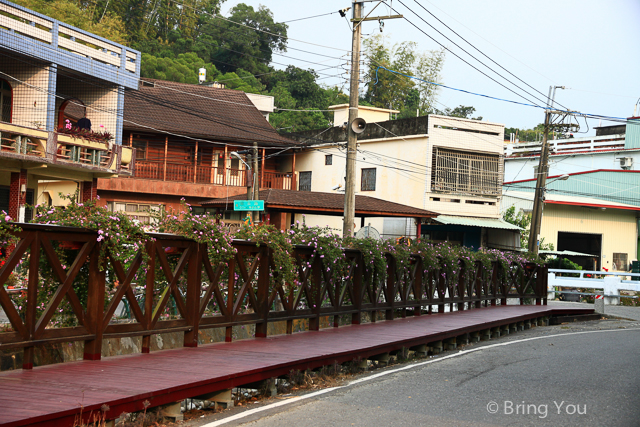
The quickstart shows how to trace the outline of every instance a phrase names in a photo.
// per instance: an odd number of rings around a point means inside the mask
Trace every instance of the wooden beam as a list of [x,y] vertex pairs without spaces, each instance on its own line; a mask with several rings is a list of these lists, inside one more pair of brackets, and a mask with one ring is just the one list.
[[[165,137],[164,157],[163,179],[163,181],[166,181],[166,173],[167,165],[168,145],[168,136]],[[148,154],[148,150],[147,148],[147,152]]]
[[260,174],[261,172],[260,180],[260,184],[259,188],[264,186],[264,177],[265,165],[266,149],[263,148],[262,150],[261,169]]
[[292,186],[291,190],[297,190],[297,185],[295,171],[295,167],[296,155],[294,150],[292,160]]

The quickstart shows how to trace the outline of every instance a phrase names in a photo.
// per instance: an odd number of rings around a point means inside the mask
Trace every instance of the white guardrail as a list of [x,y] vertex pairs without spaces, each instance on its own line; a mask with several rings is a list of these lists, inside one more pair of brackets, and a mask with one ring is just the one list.
[[[640,278],[640,274],[636,273],[620,272],[593,271],[579,270],[549,269],[548,278],[548,299],[555,298],[556,287],[567,288],[576,288],[599,289],[603,291],[605,305],[616,305],[620,303],[620,290],[640,292],[640,281],[626,279],[629,278]],[[563,274],[579,274],[579,277],[575,277],[557,276],[558,273]],[[588,275],[593,277],[584,277]]]

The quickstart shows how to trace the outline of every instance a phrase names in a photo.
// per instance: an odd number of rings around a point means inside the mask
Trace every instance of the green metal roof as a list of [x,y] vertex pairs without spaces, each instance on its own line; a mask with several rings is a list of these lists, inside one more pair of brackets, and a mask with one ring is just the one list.
[[469,217],[455,216],[439,215],[438,217],[433,219],[433,221],[446,225],[455,225],[470,226],[488,228],[492,228],[518,231],[522,230],[521,228],[498,218],[487,218]]
[[[571,173],[568,180],[552,180],[547,186],[547,195],[557,194],[556,195],[576,196],[584,198],[585,203],[589,203],[590,199],[599,199],[619,203],[623,203],[635,206],[640,206],[639,190],[640,182],[640,172],[629,170],[596,170],[578,173]],[[528,180],[504,184],[504,188],[510,190],[535,192],[536,180]]]

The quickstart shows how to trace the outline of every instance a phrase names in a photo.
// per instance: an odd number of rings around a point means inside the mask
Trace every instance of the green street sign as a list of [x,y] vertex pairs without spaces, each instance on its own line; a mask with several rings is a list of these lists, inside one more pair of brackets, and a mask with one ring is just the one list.
[[234,211],[264,211],[264,200],[234,200]]

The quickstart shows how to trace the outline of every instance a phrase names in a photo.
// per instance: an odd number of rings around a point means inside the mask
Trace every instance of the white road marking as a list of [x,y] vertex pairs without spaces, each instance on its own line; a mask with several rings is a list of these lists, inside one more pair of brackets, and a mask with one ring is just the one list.
[[500,343],[493,344],[467,350],[461,350],[455,353],[449,355],[411,364],[401,367],[385,371],[355,380],[343,386],[333,387],[314,392],[250,410],[213,422],[205,424],[201,427],[216,427],[265,411],[311,398],[340,389],[349,387],[385,376],[449,359],[488,349],[537,340],[574,335],[607,332],[640,331],[640,328],[627,328],[623,329],[614,329],[590,331],[574,332],[535,337],[527,338]]

